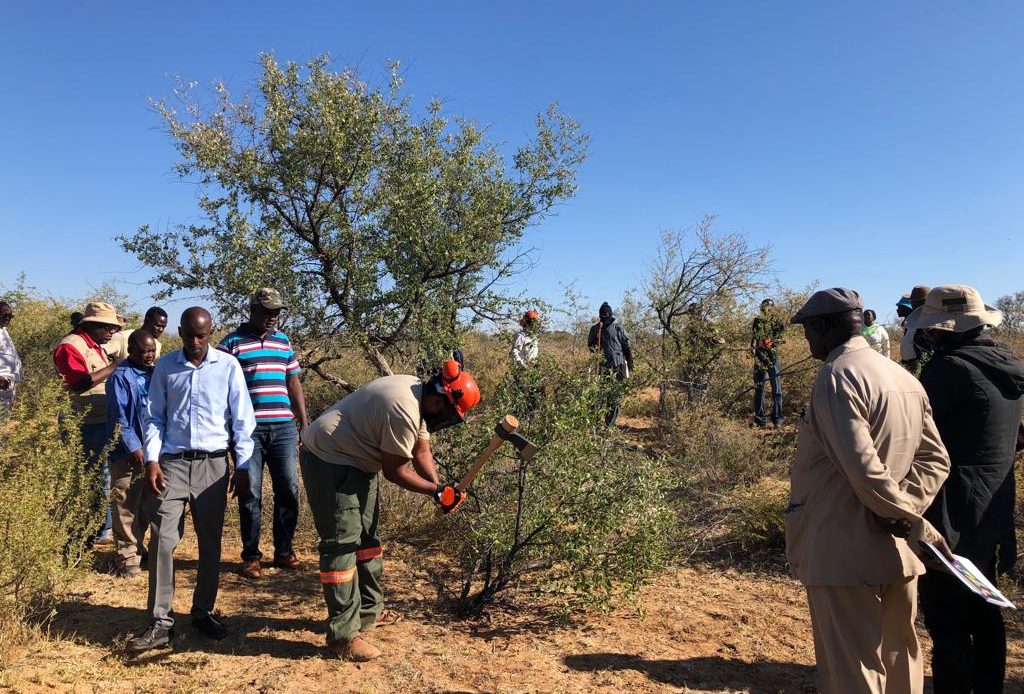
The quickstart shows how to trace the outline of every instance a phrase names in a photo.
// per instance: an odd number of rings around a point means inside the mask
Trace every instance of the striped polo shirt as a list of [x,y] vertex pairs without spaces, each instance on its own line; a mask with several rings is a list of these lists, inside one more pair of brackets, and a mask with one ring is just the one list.
[[241,364],[253,406],[257,424],[287,422],[294,419],[285,379],[302,371],[287,335],[276,331],[269,332],[264,336],[253,334],[244,325],[224,337],[218,348],[236,357]]

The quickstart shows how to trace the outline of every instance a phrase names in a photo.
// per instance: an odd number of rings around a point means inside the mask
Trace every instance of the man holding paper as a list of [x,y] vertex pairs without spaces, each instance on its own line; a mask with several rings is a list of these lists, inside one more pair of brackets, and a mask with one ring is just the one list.
[[[1024,366],[1010,348],[991,339],[988,331],[1002,322],[1002,313],[985,304],[974,287],[952,284],[931,289],[911,328],[923,331],[935,351],[922,370],[921,380],[933,407],[935,421],[951,460],[951,474],[924,516],[939,529],[954,552],[970,560],[995,585],[997,574],[1011,571],[1017,559],[1014,522],[1014,457],[1024,398]],[[949,574],[932,571],[920,581],[921,604],[927,629],[933,638],[932,675],[936,694],[951,692],[1002,692],[1005,671],[1006,641],[1001,609],[985,601]]]
[[923,691],[923,664],[914,625],[918,578],[926,569],[910,546],[942,539],[922,516],[948,474],[949,460],[934,423],[926,394],[913,375],[873,350],[861,335],[863,302],[856,291],[838,288],[816,292],[790,321],[802,325],[813,356],[824,362],[814,381],[810,405],[801,417],[796,459],[791,471],[791,499],[786,518],[787,557],[793,574],[805,585],[811,614],[820,691],[826,694],[851,692],[917,694]]

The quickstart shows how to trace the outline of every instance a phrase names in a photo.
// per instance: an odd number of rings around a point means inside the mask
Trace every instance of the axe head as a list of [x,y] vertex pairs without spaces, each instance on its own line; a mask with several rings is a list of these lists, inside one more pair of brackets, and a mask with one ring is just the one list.
[[499,437],[515,446],[519,453],[520,458],[525,461],[530,459],[540,449],[516,430],[518,426],[518,422],[515,417],[509,415],[495,427],[495,432]]

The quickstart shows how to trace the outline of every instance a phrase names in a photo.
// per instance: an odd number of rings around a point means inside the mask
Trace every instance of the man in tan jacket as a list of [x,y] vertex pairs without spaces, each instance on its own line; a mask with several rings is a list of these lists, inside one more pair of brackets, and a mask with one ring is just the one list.
[[863,302],[853,290],[835,288],[816,292],[791,320],[802,325],[813,356],[824,362],[814,382],[810,406],[801,416],[797,455],[791,473],[791,499],[786,518],[787,556],[793,573],[806,587],[811,615],[820,690],[825,693],[918,693],[923,691],[923,665],[915,628],[917,579],[926,569],[910,546],[921,552],[921,542],[941,542],[937,532],[922,517],[949,472],[949,459],[935,426],[927,398],[920,384],[904,369],[871,349],[861,335]]

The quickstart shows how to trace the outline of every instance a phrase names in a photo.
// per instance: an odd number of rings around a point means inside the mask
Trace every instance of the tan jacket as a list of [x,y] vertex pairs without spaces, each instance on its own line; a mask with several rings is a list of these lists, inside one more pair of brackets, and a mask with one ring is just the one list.
[[880,585],[924,573],[924,567],[904,540],[895,538],[879,527],[874,517],[908,519],[913,526],[911,541],[936,538],[936,531],[921,517],[949,473],[949,459],[936,428],[926,394],[920,384],[905,369],[871,349],[859,335],[834,350],[819,371],[813,385],[811,403],[801,419],[796,460],[791,470],[791,502],[786,515],[787,556],[793,575],[806,585]]
[[[106,402],[106,382],[104,381],[81,393],[72,394],[72,402],[78,411],[84,413],[83,424],[90,424],[105,423],[107,419]],[[60,344],[67,344],[72,346],[83,356],[90,373],[94,373],[108,366],[109,362],[99,355],[95,350],[90,348],[84,339],[76,333],[71,333],[63,338]]]

